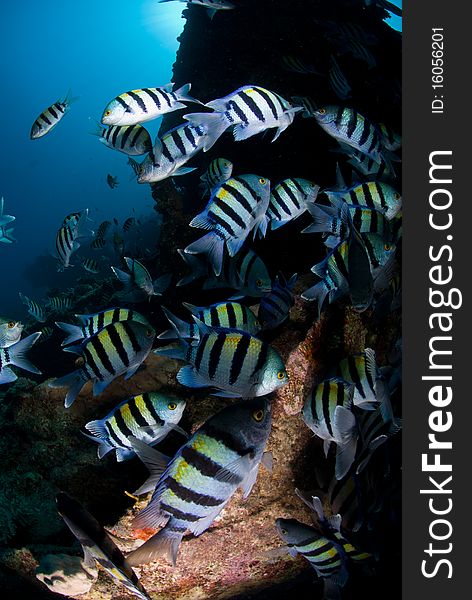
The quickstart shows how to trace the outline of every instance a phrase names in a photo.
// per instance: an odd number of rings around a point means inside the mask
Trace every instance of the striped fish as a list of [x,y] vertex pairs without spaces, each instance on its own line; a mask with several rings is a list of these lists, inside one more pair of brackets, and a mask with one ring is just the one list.
[[377,210],[384,214],[387,220],[391,220],[402,209],[402,199],[401,194],[394,189],[390,184],[378,181],[369,181],[355,186],[345,191],[324,190],[331,203],[332,199],[340,198],[351,205],[360,206]]
[[124,308],[111,308],[95,314],[85,315],[75,315],[82,324],[79,326],[61,322],[56,322],[57,326],[69,335],[60,345],[64,346],[82,339],[88,339],[106,327],[115,323],[127,321],[133,321],[142,324],[146,326],[150,326],[146,318],[136,311]]
[[390,400],[390,395],[387,384],[380,378],[376,378],[376,386],[377,398],[379,402],[379,406],[373,411],[359,411],[357,418],[358,428],[362,451],[358,457],[357,463],[356,474],[359,474],[367,465],[374,451],[390,437],[401,430],[402,426],[402,420],[395,417]]
[[[127,163],[132,169],[135,177],[138,177],[139,173],[140,165],[141,167],[140,163],[133,159],[134,158],[129,157]],[[131,180],[133,177],[132,175]]]
[[84,566],[89,568],[97,563],[120,584],[124,586],[128,591],[141,600],[151,600],[124,556],[105,530],[91,514],[87,511],[80,504],[65,493],[61,492],[56,497],[57,510],[70,530],[81,544],[84,555]]
[[352,472],[340,480],[333,477],[329,484],[325,500],[333,514],[341,514],[343,529],[354,532],[358,531],[364,522],[365,518],[363,503],[362,502],[361,487],[359,478]]
[[324,511],[322,503],[319,497],[315,496],[310,497],[296,488],[295,490],[297,496],[302,499],[309,508],[316,514],[317,524],[322,534],[333,540],[348,559],[354,562],[360,562],[368,560],[372,558],[371,553],[364,552],[349,542],[341,532],[341,526],[342,518],[339,513],[327,518]]
[[54,331],[52,327],[48,325],[43,327],[42,327],[40,331],[41,335],[41,339],[40,342],[42,342],[46,341],[53,335]]
[[11,370],[10,366],[15,366],[29,372],[37,374],[41,374],[41,371],[34,366],[25,356],[26,352],[31,348],[41,335],[41,332],[36,332],[8,347],[0,348],[0,384],[9,383],[14,381],[17,379],[17,375]]
[[282,60],[281,60],[283,68],[289,71],[301,74],[318,74],[316,68],[312,65],[306,63],[298,57],[289,55],[290,56],[282,56]]
[[24,295],[20,291],[19,296],[22,302],[27,306],[29,314],[34,317],[34,319],[40,322],[45,322],[46,318],[44,310],[36,301],[30,299]]
[[302,109],[301,116],[304,118],[310,118],[315,116],[315,113],[318,107],[313,99],[309,97],[304,97],[294,96],[290,98],[294,106],[300,106]]
[[61,264],[59,271],[71,266],[70,261],[71,255],[80,247],[80,243],[76,239],[76,233],[68,226],[61,226],[56,235],[56,249],[57,255]]
[[[183,305],[199,320],[210,327],[215,328],[225,328],[241,330],[253,335],[257,335],[261,328],[258,320],[254,313],[246,306],[236,302],[228,302],[214,303],[207,307],[198,307],[184,302]],[[195,322],[189,323],[178,318],[163,306],[162,309],[173,327],[158,336],[159,339],[176,339],[180,338],[191,339],[199,339],[200,333],[198,327]]]
[[[206,531],[239,487],[243,490],[243,499],[249,495],[257,477],[260,462],[264,460],[264,449],[271,429],[271,406],[267,399],[255,399],[237,403],[223,409],[206,421],[180,449],[169,464],[161,459],[161,466],[154,457],[159,453],[154,451],[149,459],[149,450],[141,443],[133,443],[138,454],[152,469],[151,478],[160,475],[149,504],[133,521],[134,528],[156,527],[165,523],[165,527],[126,558],[133,566],[149,562],[164,554],[175,566],[179,545],[186,530],[197,536]],[[149,488],[146,483],[138,492]]]
[[50,382],[49,386],[53,388],[62,387],[68,388],[65,400],[65,407],[69,408],[83,387],[89,380],[93,381],[93,396],[99,395],[115,378],[121,375],[125,375],[125,379],[129,379],[134,374],[151,350],[155,335],[155,331],[148,325],[132,321],[115,322],[107,326],[84,342],[82,345],[65,348],[66,352],[72,352],[82,356],[84,363],[78,370]]
[[70,90],[63,101],[59,100],[44,110],[38,117],[33,124],[31,129],[30,136],[31,140],[42,137],[51,131],[59,122],[69,110],[71,103],[77,99],[70,97]]
[[336,370],[337,374],[345,380],[354,384],[355,388],[353,399],[353,404],[365,410],[373,410],[378,403],[376,391],[376,381],[378,373],[374,349],[366,348],[362,353],[352,355],[342,360],[339,364]]
[[95,274],[99,273],[100,269],[98,262],[95,259],[91,258],[85,258],[82,262],[82,267],[86,270],[90,272]]
[[62,311],[71,309],[73,305],[73,301],[71,297],[58,296],[48,297],[47,305],[51,308],[56,311]]
[[317,300],[318,306],[318,312],[320,315],[324,301],[327,295],[330,303],[347,293],[349,288],[348,283],[349,278],[348,271],[348,241],[342,241],[330,251],[325,259],[316,265],[312,267],[311,271],[317,275],[321,280],[316,285],[305,290],[300,296],[307,301]]
[[134,217],[130,217],[125,220],[125,221],[122,228],[124,232],[129,232],[136,224],[136,218]]
[[216,186],[221,184],[230,178],[233,170],[233,163],[227,159],[223,158],[215,158],[209,165],[205,173],[200,177],[205,193],[210,192]]
[[196,103],[201,103],[189,95],[191,84],[187,84],[172,92],[172,84],[168,84],[162,87],[147,88],[139,89],[123,93],[114,99],[105,107],[101,120],[102,124],[109,125],[129,126],[152,120],[164,114],[187,107],[183,102]]
[[262,297],[260,303],[258,317],[262,325],[263,330],[267,330],[276,328],[288,318],[291,307],[294,305],[294,299],[293,288],[297,280],[297,274],[292,275],[288,283],[282,273],[279,273],[276,278],[271,291],[268,295]]
[[222,134],[231,126],[233,127],[233,134],[235,141],[240,141],[262,132],[270,128],[278,128],[272,141],[276,140],[285,129],[293,122],[295,113],[303,109],[294,106],[278,94],[263,88],[251,85],[246,85],[236,90],[225,97],[213,100],[204,106],[213,109],[214,113],[195,113],[184,115],[185,119],[195,126],[205,126],[208,132],[204,143],[203,150],[208,151]]
[[207,277],[202,289],[232,288],[240,292],[231,297],[231,301],[247,296],[259,297],[271,291],[271,279],[266,266],[260,257],[250,248],[243,248],[233,257],[224,255],[221,275],[216,277],[212,269],[204,259],[194,255],[190,255],[181,250],[178,252],[192,272],[180,280],[176,285],[180,286],[185,285],[201,277]]
[[4,321],[4,319],[0,318],[0,348],[6,348],[14,344],[20,340],[22,332],[24,327],[22,323],[10,320],[11,321]]
[[320,187],[307,179],[299,178],[289,178],[280,182],[272,189],[267,214],[270,224],[271,229],[275,230],[300,216],[308,209],[309,205],[315,203]]
[[348,575],[346,567],[346,556],[340,544],[322,535],[312,527],[304,524],[294,519],[286,519],[278,518],[276,521],[276,529],[279,536],[287,545],[290,553],[294,556],[300,554],[306,558],[319,577],[325,580],[329,579],[334,584],[341,587],[345,585]]
[[330,58],[329,81],[330,85],[333,90],[340,100],[345,100],[351,97],[351,93],[352,89],[347,80],[334,56],[332,54]]
[[181,418],[186,404],[185,400],[166,394],[151,392],[134,396],[123,401],[102,419],[89,422],[85,426],[92,436],[84,434],[90,439],[99,444],[97,451],[100,459],[113,449],[116,453],[116,458],[119,463],[135,456],[135,451],[128,437],[133,436],[143,442],[152,446],[163,440],[172,429],[185,433],[177,425]]
[[327,106],[318,109],[315,113],[315,118],[320,126],[330,135],[334,138],[360,151],[379,164],[383,158],[381,154],[382,148],[381,137],[377,128],[372,124],[363,116],[355,110],[350,108],[338,106]]
[[99,249],[103,248],[106,244],[106,242],[104,238],[100,237],[96,237],[91,244],[91,248],[94,249]]
[[170,130],[161,137],[156,139],[155,143],[151,151],[139,166],[137,183],[153,183],[164,179],[171,176],[178,176],[187,174],[195,170],[194,168],[182,166],[191,158],[202,149],[207,135],[207,127],[198,125],[196,126],[189,124],[182,124]]
[[107,147],[118,151],[130,156],[137,156],[145,154],[151,150],[152,144],[150,136],[148,132],[143,126],[136,124],[137,125],[123,126],[114,125],[107,127],[100,126],[96,134],[101,142]]
[[352,411],[354,391],[354,385],[338,378],[330,378],[315,386],[305,401],[302,413],[302,418],[306,425],[319,437],[324,440],[324,450],[326,458],[332,441],[337,445],[336,454],[335,477],[340,480],[347,474],[355,458],[358,434],[355,416]]
[[337,244],[342,240],[347,239],[352,226],[360,233],[377,233],[384,239],[391,239],[392,233],[389,223],[381,211],[356,205],[349,205],[343,199],[333,197],[331,200],[332,206],[314,205],[309,207],[309,211],[314,220],[312,225],[305,228],[301,233],[313,233],[315,232],[324,233],[326,237],[325,243],[328,247],[332,247]]
[[395,254],[396,246],[393,242],[385,241],[383,237],[374,233],[365,233],[361,236],[370,261],[371,271],[374,280],[380,279],[376,284],[376,289],[383,287],[387,287],[391,275],[390,270],[395,268]]
[[383,123],[379,123],[378,127],[382,136],[381,139],[383,147],[390,151],[394,151],[398,150],[401,146],[401,136],[397,133],[390,127]]
[[208,234],[186,247],[184,251],[189,254],[206,253],[216,276],[220,275],[222,270],[224,247],[228,250],[229,256],[235,256],[250,233],[254,230],[254,236],[258,230],[262,238],[266,235],[267,221],[266,213],[270,198],[270,181],[263,177],[251,174],[233,177],[214,189],[205,209],[190,222],[190,226],[210,230]]
[[218,396],[251,398],[265,395],[288,383],[288,375],[279,353],[265,342],[243,331],[232,329],[215,329],[209,327],[194,317],[199,329],[199,339],[191,344],[181,339],[178,348],[167,348],[154,350],[155,354],[186,360],[190,364],[180,369],[177,375],[177,380],[188,387],[211,387],[221,390],[212,394]]
[[104,220],[99,226],[96,235],[97,238],[104,238],[109,229],[111,225],[111,221],[107,220]]

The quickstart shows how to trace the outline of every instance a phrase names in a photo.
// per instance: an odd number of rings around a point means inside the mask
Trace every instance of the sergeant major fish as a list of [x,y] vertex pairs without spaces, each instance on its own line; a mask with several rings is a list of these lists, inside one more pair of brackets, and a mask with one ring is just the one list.
[[14,344],[20,340],[24,325],[20,322],[12,321],[13,320],[6,321],[2,318],[0,318],[0,348],[6,348]]
[[152,446],[163,440],[172,429],[187,435],[178,425],[187,402],[179,398],[165,394],[153,392],[147,392],[124,400],[102,419],[88,422],[85,426],[92,436],[84,434],[91,440],[99,444],[97,451],[100,459],[113,449],[116,453],[116,458],[119,463],[136,455],[129,438],[133,436],[143,442]]
[[220,391],[212,394],[223,397],[237,397],[250,398],[267,394],[288,383],[288,375],[279,353],[265,342],[243,331],[232,329],[221,329],[209,327],[194,317],[199,330],[199,339],[191,344],[180,338],[178,348],[166,348],[154,350],[154,354],[185,360],[191,364],[181,368],[177,375],[177,380],[184,385],[197,388],[206,387],[213,387]]
[[354,460],[357,446],[357,433],[356,418],[352,411],[354,391],[354,385],[338,378],[333,378],[324,381],[315,386],[305,401],[302,413],[302,419],[309,428],[319,437],[324,440],[324,451],[327,458],[331,442],[336,443],[336,456],[335,475],[337,479],[342,479],[348,472]]
[[136,124],[137,125],[123,126],[113,125],[107,128],[99,126],[99,130],[95,133],[103,144],[109,148],[116,150],[130,156],[137,156],[145,154],[151,150],[152,144],[150,136],[148,132],[143,126]]
[[149,299],[155,295],[162,295],[163,291],[167,288],[170,281],[170,275],[164,275],[153,281],[147,269],[138,260],[127,257],[123,258],[130,272],[129,274],[116,267],[111,267],[116,277],[126,286],[120,296],[125,297],[131,301],[139,301],[139,299]]
[[354,405],[366,410],[374,410],[378,402],[376,392],[376,381],[378,374],[376,362],[375,351],[370,348],[366,348],[362,353],[353,355],[341,360],[336,370],[337,374],[345,380],[354,384],[355,388],[353,399]]
[[126,559],[105,530],[88,511],[76,501],[61,491],[56,497],[57,510],[70,530],[80,543],[83,550],[85,567],[95,566],[95,560],[110,575],[130,592],[141,600],[151,600],[147,594]]
[[300,178],[289,178],[282,181],[275,186],[271,192],[270,200],[267,212],[267,216],[270,222],[271,229],[275,230],[297,218],[307,210],[316,200],[319,190],[319,186],[310,181]]
[[189,95],[191,84],[187,84],[172,92],[172,84],[168,84],[162,87],[146,88],[126,92],[118,96],[109,103],[104,110],[101,121],[105,125],[118,125],[122,126],[133,125],[154,119],[164,114],[187,107],[183,102],[196,103],[201,103]]
[[125,375],[125,379],[129,379],[137,370],[151,350],[155,335],[155,331],[149,326],[133,321],[124,321],[110,324],[79,346],[70,346],[64,350],[81,355],[84,361],[82,366],[75,371],[50,382],[49,386],[53,388],[64,387],[68,388],[65,399],[65,407],[69,408],[83,387],[89,380],[93,380],[93,396],[99,395],[115,378],[121,375]]
[[70,98],[70,90],[63,101],[59,100],[44,110],[33,123],[30,134],[30,139],[37,139],[49,133],[59,122],[69,110],[71,105],[77,98]]
[[62,342],[61,346],[67,345],[82,339],[88,339],[109,325],[120,322],[129,321],[137,322],[150,327],[149,323],[146,318],[136,311],[124,308],[110,308],[95,314],[85,315],[75,315],[81,324],[80,326],[61,322],[56,322],[57,326],[68,334],[68,337]]
[[44,310],[36,301],[30,299],[24,295],[19,291],[19,296],[22,302],[27,306],[29,314],[34,317],[37,321],[41,322],[45,322],[46,318]]
[[254,85],[246,85],[222,98],[216,99],[204,105],[208,108],[213,109],[214,113],[194,113],[183,115],[185,119],[195,126],[205,126],[208,132],[204,143],[203,150],[208,151],[223,133],[231,126],[233,127],[233,134],[235,141],[241,141],[270,128],[278,128],[272,142],[292,123],[296,112],[303,108],[293,106],[278,94]]
[[214,189],[205,209],[190,222],[190,226],[210,230],[208,234],[186,247],[184,252],[191,254],[206,253],[216,276],[220,275],[222,269],[224,246],[228,249],[229,256],[233,257],[238,252],[251,231],[260,232],[261,237],[265,236],[267,225],[266,213],[270,198],[270,181],[263,177],[251,174],[233,177]]
[[[226,505],[236,490],[241,488],[244,499],[249,495],[256,480],[260,461],[265,462],[264,449],[271,429],[271,405],[266,399],[255,399],[237,403],[223,409],[206,421],[180,449],[170,463],[164,460],[158,468],[155,451],[151,456],[154,464],[150,478],[159,476],[149,505],[133,520],[133,526],[141,528],[165,526],[142,546],[126,557],[132,566],[149,562],[164,554],[175,565],[179,546],[184,534],[187,530],[197,537],[207,529]],[[141,443],[132,442],[138,454],[147,464],[147,447]],[[150,487],[145,484],[144,489]]]
[[297,279],[297,274],[292,275],[288,283],[282,273],[278,273],[270,293],[262,297],[260,303],[258,317],[264,330],[273,329],[277,327],[285,321],[289,315],[290,309],[294,304],[293,288]]
[[178,176],[188,174],[196,169],[192,167],[187,167],[183,165],[202,149],[207,133],[207,127],[198,125],[182,124],[170,130],[156,140],[152,149],[139,166],[137,179],[138,183],[151,183],[159,181],[171,176]]
[[[183,302],[184,306],[198,319],[210,327],[217,328],[225,328],[242,330],[253,335],[257,335],[261,328],[258,320],[254,313],[246,306],[236,302],[232,302],[228,301],[214,304],[207,307],[199,307]],[[195,322],[189,323],[178,318],[163,306],[162,309],[173,328],[166,331],[159,335],[157,339],[176,339],[180,338],[193,339],[199,339],[200,333],[198,327]]]
[[402,199],[401,194],[394,189],[390,184],[378,181],[368,181],[354,186],[346,190],[324,190],[330,201],[334,199],[340,198],[351,205],[361,206],[380,211],[389,220],[393,219],[402,207]]
[[41,375],[41,371],[34,366],[25,356],[26,352],[31,348],[41,335],[41,332],[36,332],[8,347],[0,348],[0,384],[13,382],[17,379],[17,375],[11,370],[10,366],[15,366],[29,372]]
[[215,158],[209,165],[206,171],[200,178],[205,192],[211,192],[212,189],[230,178],[233,170],[233,163],[225,158]]

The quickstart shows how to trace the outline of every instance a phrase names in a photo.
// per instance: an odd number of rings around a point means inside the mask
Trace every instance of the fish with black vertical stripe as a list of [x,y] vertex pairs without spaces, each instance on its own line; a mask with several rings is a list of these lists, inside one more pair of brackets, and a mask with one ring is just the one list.
[[[207,307],[198,307],[184,302],[183,305],[198,319],[207,325],[214,328],[227,328],[241,330],[256,336],[261,330],[261,326],[257,318],[250,308],[237,302],[229,301],[212,304]],[[172,328],[160,334],[157,339],[176,339],[180,338],[193,339],[199,339],[200,334],[198,327],[195,322],[190,323],[178,318],[167,309],[163,307],[161,308],[172,326]]]
[[172,92],[172,83],[161,87],[146,88],[133,90],[121,94],[107,104],[103,112],[101,120],[102,124],[109,125],[129,126],[152,120],[160,116],[173,111],[186,108],[184,102],[201,104],[199,101],[190,96],[191,84],[186,84]]
[[70,98],[70,90],[64,99],[65,100],[58,100],[42,112],[35,121],[32,126],[30,134],[30,139],[37,139],[44,136],[52,130],[59,122],[69,110],[71,103],[75,101],[78,98]]
[[334,138],[360,151],[379,164],[384,157],[382,153],[383,148],[381,135],[377,127],[362,115],[353,109],[345,107],[331,105],[319,108],[315,111],[314,116],[319,125],[330,135]]
[[227,159],[223,158],[217,158],[212,160],[204,174],[200,178],[201,182],[200,186],[204,189],[204,194],[211,191],[214,187],[222,183],[230,178],[233,170],[233,163]]
[[185,400],[173,395],[153,392],[147,392],[124,400],[102,419],[88,422],[85,427],[92,435],[83,434],[90,439],[99,444],[97,451],[100,459],[112,450],[116,451],[116,458],[118,462],[134,457],[135,453],[128,436],[133,436],[151,446],[161,442],[172,429],[188,435],[177,425],[181,418],[186,404]]
[[362,353],[351,355],[340,361],[336,370],[337,374],[345,380],[354,384],[355,388],[353,399],[353,404],[365,410],[374,410],[378,404],[376,388],[376,383],[379,372],[377,367],[375,351],[370,348],[366,348]]
[[219,98],[205,104],[207,108],[213,109],[213,113],[193,113],[184,115],[185,119],[195,126],[199,125],[207,128],[208,134],[205,140],[203,150],[208,151],[219,138],[229,127],[233,127],[233,134],[235,141],[243,140],[271,128],[278,128],[272,141],[276,140],[280,135],[293,121],[296,113],[304,109],[296,107],[276,93],[258,86],[246,85],[232,92],[223,98]]
[[154,354],[185,360],[190,364],[180,369],[177,375],[177,380],[184,385],[192,388],[211,387],[220,390],[212,395],[224,397],[236,397],[251,398],[265,395],[288,383],[288,376],[282,359],[276,350],[258,338],[240,330],[211,328],[193,316],[199,330],[199,339],[191,343],[180,338],[178,347],[155,349]]
[[[260,462],[270,464],[264,451],[271,427],[271,406],[267,399],[255,399],[237,403],[223,409],[204,423],[180,449],[170,462],[161,455],[138,441],[131,440],[138,456],[152,469],[150,480],[155,482],[158,476],[157,484],[152,485],[153,493],[150,503],[133,521],[134,528],[142,528],[164,526],[160,531],[139,548],[128,555],[127,559],[132,566],[150,562],[164,555],[175,565],[179,546],[184,534],[188,531],[197,536],[207,530],[238,488],[242,490],[244,498],[248,497],[256,481]],[[147,481],[137,493],[150,490]]]
[[109,127],[104,127],[98,126],[97,132],[93,132],[106,147],[116,150],[130,156],[137,156],[145,154],[151,150],[152,144],[150,136],[147,130],[139,124],[124,126],[113,125]]
[[125,557],[102,526],[98,522],[81,504],[62,491],[56,497],[57,510],[71,531],[80,543],[83,549],[85,566],[94,566],[96,561],[103,569],[130,592],[141,600],[150,600],[150,599]]
[[134,321],[149,326],[148,320],[142,315],[136,311],[130,309],[114,307],[94,314],[86,315],[74,315],[80,321],[80,325],[76,325],[62,322],[56,322],[57,326],[68,334],[68,336],[60,345],[64,346],[83,339],[88,339],[100,331],[107,326],[117,322],[130,321]]
[[337,479],[343,478],[350,468],[354,460],[356,452],[358,435],[356,418],[352,410],[353,406],[354,385],[339,378],[334,378],[326,380],[315,386],[305,401],[301,416],[306,425],[320,438],[324,440],[324,451],[327,458],[331,442],[336,443],[336,454],[335,475]]
[[99,395],[116,378],[121,375],[125,375],[125,379],[129,379],[134,374],[150,352],[155,338],[155,331],[148,325],[132,321],[120,321],[107,326],[80,345],[66,347],[64,351],[79,354],[83,360],[82,366],[73,372],[50,382],[49,386],[53,388],[66,387],[67,391],[65,399],[65,407],[69,408],[85,384],[91,380],[93,384],[93,396]]
[[207,135],[207,127],[198,125],[194,126],[188,123],[179,125],[156,139],[153,147],[146,157],[138,166],[137,177],[138,183],[154,183],[171,176],[180,176],[192,172],[197,168],[184,166],[186,162],[202,149]]
[[267,212],[267,216],[270,222],[270,228],[273,230],[277,229],[302,215],[316,200],[320,187],[314,183],[308,180],[301,178],[288,178],[277,184],[272,190],[269,204]]
[[231,258],[235,256],[251,232],[258,233],[263,238],[266,234],[268,219],[266,213],[270,199],[270,180],[258,175],[248,174],[233,177],[214,189],[204,210],[200,213],[190,222],[190,226],[203,229],[210,230],[210,232],[184,249],[187,254],[206,254],[216,276],[221,275],[225,245]]
[[258,315],[260,321],[264,330],[273,329],[277,327],[284,322],[288,318],[291,308],[294,304],[294,298],[293,289],[297,280],[297,274],[295,274],[287,281],[282,273],[278,273],[274,282],[270,293],[261,298]]
[[354,186],[346,190],[323,190],[331,202],[336,199],[341,199],[353,206],[360,206],[371,209],[377,210],[383,214],[387,220],[392,220],[402,207],[402,198],[400,193],[388,183],[377,181],[369,181]]
[[36,342],[41,335],[41,332],[36,332],[19,341],[14,344],[7,347],[0,348],[0,384],[13,382],[17,379],[17,375],[11,370],[10,366],[14,366],[35,374],[41,374],[41,371],[36,367],[26,358],[25,354]]

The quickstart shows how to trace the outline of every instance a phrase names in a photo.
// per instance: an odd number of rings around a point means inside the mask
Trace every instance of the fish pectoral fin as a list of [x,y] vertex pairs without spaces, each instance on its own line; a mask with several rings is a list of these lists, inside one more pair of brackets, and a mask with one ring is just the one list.
[[229,463],[217,471],[214,478],[224,482],[234,482],[234,478],[237,477],[241,480],[240,486],[244,485],[244,480],[248,475],[248,473],[251,469],[254,457],[252,450],[244,455]]

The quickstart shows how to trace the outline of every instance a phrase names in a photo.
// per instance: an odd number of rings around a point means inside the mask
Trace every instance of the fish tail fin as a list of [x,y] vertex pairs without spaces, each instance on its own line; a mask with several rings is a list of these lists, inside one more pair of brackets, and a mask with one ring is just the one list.
[[154,295],[161,295],[169,287],[172,277],[171,273],[160,276],[160,277],[153,281],[153,287]]
[[315,204],[311,204],[307,207],[313,219],[313,223],[302,230],[302,233],[330,233],[332,230],[333,220],[335,217],[331,207],[320,206]]
[[172,530],[169,526],[166,526],[137,549],[130,553],[127,557],[128,563],[132,566],[136,566],[148,563],[162,556],[166,558],[171,564],[176,565],[177,555],[180,544],[183,537],[183,533]]
[[24,355],[33,345],[41,335],[41,332],[36,332],[18,342],[9,348],[10,364],[32,373],[41,374],[41,371],[34,366]]
[[64,387],[68,388],[64,404],[66,408],[70,407],[85,384],[88,380],[81,368],[73,372],[49,382],[49,387],[54,388]]
[[179,101],[200,104],[204,104],[190,95],[191,84],[189,82],[173,92],[176,96]]
[[69,88],[63,102],[66,106],[66,111],[69,109],[70,105],[78,101],[80,97],[78,96],[72,96],[72,92],[71,88]]
[[167,309],[162,305],[162,309],[165,315],[172,326],[172,329],[165,331],[158,336],[158,339],[175,339],[176,337],[181,338],[187,338],[191,337],[191,324],[188,323],[180,319],[174,315]]
[[309,302],[316,300],[318,303],[318,313],[320,314],[325,299],[328,294],[329,290],[323,279],[315,285],[309,288],[302,293],[301,296],[304,300],[311,301]]
[[183,339],[179,338],[178,345],[173,345],[155,349],[153,353],[158,356],[165,356],[170,358],[174,358],[182,360],[185,360],[186,352],[189,344]]
[[75,325],[62,322],[55,322],[56,326],[65,331],[69,336],[62,341],[61,346],[65,346],[74,342],[80,340],[84,337],[81,327]]
[[184,251],[188,254],[198,254],[202,253],[206,254],[213,268],[215,275],[219,276],[221,273],[223,260],[224,244],[224,240],[215,231],[211,231],[206,235],[187,246]]
[[4,235],[2,239],[5,243],[12,243],[17,242],[17,240],[12,234],[14,228],[9,228],[4,230]]
[[[99,459],[101,459],[109,452],[114,449],[106,440],[101,438],[94,435],[90,435],[83,432],[81,432],[83,436],[89,439],[98,444],[97,453]],[[95,421],[85,425],[90,425],[93,423],[100,423],[100,421]]]
[[199,126],[206,130],[205,139],[203,145],[203,151],[208,151],[225,131],[229,127],[229,123],[225,119],[224,115],[218,112],[213,112],[211,113],[193,113],[184,115],[184,119],[194,126]]

